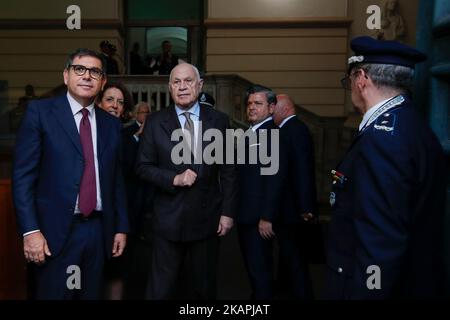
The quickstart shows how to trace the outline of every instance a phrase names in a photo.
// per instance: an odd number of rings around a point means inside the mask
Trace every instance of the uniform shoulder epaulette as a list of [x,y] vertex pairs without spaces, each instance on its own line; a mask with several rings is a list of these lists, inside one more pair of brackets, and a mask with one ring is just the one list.
[[395,131],[396,119],[397,118],[395,113],[391,112],[386,112],[378,117],[375,122],[373,129],[375,131],[379,131],[389,133],[393,135]]

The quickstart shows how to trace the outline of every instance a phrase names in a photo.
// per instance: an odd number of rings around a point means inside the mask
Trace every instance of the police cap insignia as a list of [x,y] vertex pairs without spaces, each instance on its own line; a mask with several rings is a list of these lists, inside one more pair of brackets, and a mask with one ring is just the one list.
[[214,107],[215,103],[215,99],[212,96],[205,92],[201,92],[203,93],[200,93],[199,102],[201,105],[205,105],[210,107]]

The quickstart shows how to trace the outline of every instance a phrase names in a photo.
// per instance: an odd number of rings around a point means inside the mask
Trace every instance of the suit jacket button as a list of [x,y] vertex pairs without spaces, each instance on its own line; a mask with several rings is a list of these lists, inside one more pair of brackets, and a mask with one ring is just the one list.
[[340,273],[344,272],[343,271],[343,270],[340,266],[338,269],[339,274]]

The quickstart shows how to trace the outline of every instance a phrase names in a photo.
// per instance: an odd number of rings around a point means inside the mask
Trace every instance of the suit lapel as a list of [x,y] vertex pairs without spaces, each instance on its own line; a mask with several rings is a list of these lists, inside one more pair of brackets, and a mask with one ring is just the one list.
[[205,132],[209,129],[214,128],[214,120],[210,111],[208,108],[200,105],[200,114],[199,119],[201,126],[198,133],[197,140],[197,145],[202,148],[197,150],[197,154],[202,160],[202,164],[195,164],[195,169],[199,176],[203,176],[204,165],[203,152],[206,146],[212,142],[210,141],[204,141],[203,136],[204,132]]
[[96,120],[97,134],[97,145],[98,159],[100,159],[105,148],[106,142],[107,144],[108,130],[107,121],[105,121],[105,116],[97,106],[96,105],[94,109],[95,111]]
[[[180,129],[181,129],[181,127],[174,105],[172,105],[168,107],[168,108],[166,116],[162,122],[161,121],[161,126],[163,130],[167,135],[168,139],[168,143],[172,145],[173,147],[179,143],[179,141],[173,141],[171,140],[172,134],[175,130]],[[186,164],[182,164],[180,168],[182,172],[188,169],[192,169],[192,170],[196,171],[193,164],[190,165]]]
[[211,116],[211,112],[206,108],[210,107],[206,107],[200,106],[200,121],[202,125],[201,130],[198,135],[198,140],[202,147],[202,151],[204,150],[207,144],[212,143],[208,141],[207,142],[203,141],[203,133],[207,131],[209,129],[213,128],[214,121],[212,117]]
[[66,96],[62,96],[54,101],[55,108],[52,109],[55,116],[60,125],[63,130],[68,136],[80,154],[83,155],[80,137],[79,133],[77,129],[74,117],[72,110]]
[[[171,135],[172,137],[172,132],[177,129],[181,129],[181,126],[178,120],[177,114],[176,113],[175,108],[172,104],[167,111],[167,114],[165,118],[161,123],[161,126],[168,136],[170,141]],[[173,142],[174,144],[177,142]]]

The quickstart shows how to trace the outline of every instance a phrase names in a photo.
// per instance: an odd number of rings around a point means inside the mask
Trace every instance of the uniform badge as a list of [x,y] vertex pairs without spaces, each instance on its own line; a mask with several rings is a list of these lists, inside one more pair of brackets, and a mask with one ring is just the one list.
[[333,207],[335,203],[336,199],[336,194],[333,192],[330,193],[330,197],[329,201],[332,208]]
[[377,118],[376,122],[374,125],[374,130],[380,131],[384,131],[390,133],[392,136],[394,133],[396,119],[396,115],[392,113],[385,113],[385,114]]

